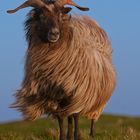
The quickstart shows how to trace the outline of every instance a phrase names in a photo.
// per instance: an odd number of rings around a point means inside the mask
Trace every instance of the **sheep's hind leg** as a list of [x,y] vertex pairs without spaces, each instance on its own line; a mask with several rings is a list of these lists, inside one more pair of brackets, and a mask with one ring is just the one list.
[[64,119],[59,117],[58,115],[57,120],[58,118],[59,127],[60,131],[59,140],[66,140],[65,136],[64,125]]
[[67,140],[72,140],[73,136],[73,116],[69,116],[68,119],[68,127],[67,136]]
[[80,140],[80,136],[79,123],[79,114],[75,114],[73,115],[74,119],[74,140]]
[[90,133],[89,135],[94,138],[95,136],[95,122],[92,118],[91,122]]

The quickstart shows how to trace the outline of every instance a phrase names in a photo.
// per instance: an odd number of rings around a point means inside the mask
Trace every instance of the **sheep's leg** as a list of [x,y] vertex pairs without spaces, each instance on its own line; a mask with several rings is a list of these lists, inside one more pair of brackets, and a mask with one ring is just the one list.
[[64,127],[64,119],[59,117],[57,117],[59,125],[60,133],[59,140],[66,140],[65,136]]
[[67,140],[72,140],[73,134],[73,118],[74,117],[70,116],[68,118],[68,127],[67,136]]
[[74,140],[80,140],[80,136],[79,125],[79,114],[78,113],[73,115],[74,119]]
[[91,123],[90,132],[90,136],[94,138],[95,136],[95,122],[92,118]]

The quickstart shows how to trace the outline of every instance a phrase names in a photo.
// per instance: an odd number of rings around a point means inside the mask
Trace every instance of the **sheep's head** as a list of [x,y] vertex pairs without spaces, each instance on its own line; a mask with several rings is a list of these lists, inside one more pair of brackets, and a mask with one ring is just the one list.
[[72,5],[78,8],[79,9],[84,11],[89,10],[88,8],[84,7],[82,7],[78,5],[71,0],[34,0],[29,0],[27,1],[15,9],[13,10],[8,10],[7,12],[11,14],[16,12],[19,10],[30,6],[35,8],[32,12],[32,16],[30,20],[31,21],[36,23],[36,32],[41,39],[43,39],[43,41],[48,41],[52,43],[56,42],[59,40],[61,32],[61,28],[63,27],[63,23],[68,22],[66,21],[70,20],[70,15],[67,14],[73,9],[69,7],[65,7],[63,6],[67,4]]
[[41,9],[35,8],[32,10],[31,10],[25,23],[25,28],[27,32],[27,39],[30,39],[35,37],[37,40],[38,38],[42,41],[47,43],[47,42],[51,43],[55,43],[56,42],[63,36],[65,28],[68,26],[68,22],[70,21],[71,17],[69,14],[66,14],[71,11],[71,8],[66,7],[68,8],[56,9],[52,4],[52,11],[46,11],[44,15],[44,13]]

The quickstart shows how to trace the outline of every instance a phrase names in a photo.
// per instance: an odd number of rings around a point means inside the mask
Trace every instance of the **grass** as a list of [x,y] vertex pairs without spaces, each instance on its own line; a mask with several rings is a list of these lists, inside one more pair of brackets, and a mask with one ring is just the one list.
[[[44,120],[46,119],[40,119],[34,122],[22,122],[24,121],[18,122],[13,122],[4,124],[0,124],[0,140],[58,140],[58,134],[59,136],[58,127],[56,120],[50,119]],[[107,115],[103,115],[99,120],[96,125],[96,138],[93,140],[140,140],[140,118],[134,118],[118,116]],[[80,127],[82,138],[80,139],[85,140],[91,140],[93,139],[88,136],[89,131],[90,121],[84,118],[80,118]]]

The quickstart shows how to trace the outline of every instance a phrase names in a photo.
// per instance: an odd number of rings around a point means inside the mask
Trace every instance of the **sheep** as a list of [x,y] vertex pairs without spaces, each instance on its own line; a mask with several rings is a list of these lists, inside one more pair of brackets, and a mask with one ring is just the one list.
[[[65,2],[61,5],[60,1],[53,3],[46,3],[40,0],[29,0],[14,10],[9,10],[8,13],[14,13],[22,8],[30,6],[35,7],[28,15],[28,18],[25,24],[26,36],[29,46],[27,52],[25,67],[25,75],[21,89],[16,92],[16,103],[12,106],[19,109],[27,119],[34,120],[45,114],[51,114],[57,118],[60,126],[60,140],[65,140],[63,122],[63,117],[69,117],[69,125],[71,122],[71,118],[74,117],[75,127],[74,139],[76,140],[80,139],[79,133],[78,122],[79,114],[85,116],[90,119],[97,121],[113,92],[116,84],[116,74],[115,69],[112,63],[112,49],[111,44],[105,32],[94,20],[87,16],[76,15],[72,15],[67,14],[72,10],[69,6],[64,8]],[[82,10],[88,10],[88,8],[83,7],[72,4]],[[91,127],[91,135],[93,133]],[[71,131],[67,133],[70,135]]]

